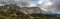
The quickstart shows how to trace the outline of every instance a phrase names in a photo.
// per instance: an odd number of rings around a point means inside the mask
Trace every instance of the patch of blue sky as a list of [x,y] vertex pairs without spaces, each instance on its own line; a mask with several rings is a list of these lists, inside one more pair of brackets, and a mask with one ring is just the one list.
[[37,3],[41,0],[33,0],[31,1],[35,4],[39,4]]

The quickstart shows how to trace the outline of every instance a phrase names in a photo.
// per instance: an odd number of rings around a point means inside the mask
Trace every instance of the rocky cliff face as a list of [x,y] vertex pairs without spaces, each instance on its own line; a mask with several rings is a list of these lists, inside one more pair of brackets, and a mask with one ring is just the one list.
[[41,13],[45,14],[46,12],[42,10],[38,7],[21,7],[21,11],[22,10],[30,14],[34,13],[32,14],[37,13],[35,14]]

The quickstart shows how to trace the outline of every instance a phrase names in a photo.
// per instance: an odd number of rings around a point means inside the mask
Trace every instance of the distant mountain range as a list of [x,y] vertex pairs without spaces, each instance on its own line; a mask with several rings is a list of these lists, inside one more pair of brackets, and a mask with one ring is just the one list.
[[50,14],[52,13],[49,14],[42,10],[38,7],[20,7],[15,4],[7,4],[9,5],[1,6],[0,7],[1,10],[2,8],[5,9],[9,9],[10,7],[10,10],[17,11],[21,12],[20,11],[25,13],[23,14],[45,14],[46,16],[49,15],[56,16],[56,15],[60,16],[60,14]]

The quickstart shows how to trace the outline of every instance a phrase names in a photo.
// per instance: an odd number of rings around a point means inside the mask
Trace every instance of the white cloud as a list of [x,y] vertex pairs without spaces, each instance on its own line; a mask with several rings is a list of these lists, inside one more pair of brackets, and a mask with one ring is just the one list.
[[4,6],[4,4],[0,4],[0,6]]

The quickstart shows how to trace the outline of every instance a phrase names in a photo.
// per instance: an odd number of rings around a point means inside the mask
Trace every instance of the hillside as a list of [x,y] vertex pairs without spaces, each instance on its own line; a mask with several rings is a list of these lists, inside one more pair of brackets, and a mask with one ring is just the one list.
[[0,6],[0,19],[55,19],[56,18],[55,15],[46,14],[46,12],[37,7],[20,7],[15,4],[7,4],[9,5]]

